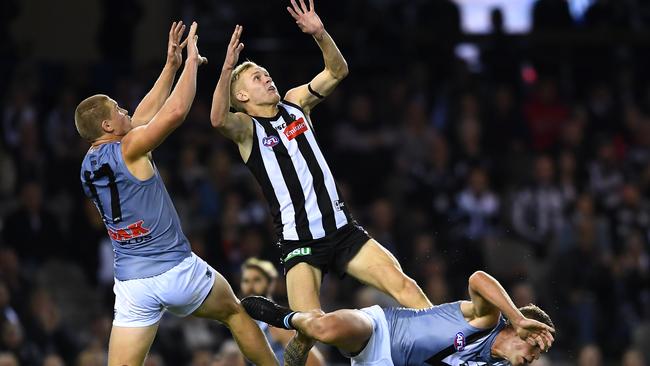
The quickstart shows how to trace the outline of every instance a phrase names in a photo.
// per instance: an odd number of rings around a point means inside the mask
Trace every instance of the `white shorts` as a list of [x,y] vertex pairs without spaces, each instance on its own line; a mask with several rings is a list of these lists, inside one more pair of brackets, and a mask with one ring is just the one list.
[[114,316],[113,325],[123,327],[143,327],[155,324],[160,320],[166,310],[175,315],[184,317],[192,313],[199,308],[212,289],[216,276],[216,271],[199,257],[193,253],[180,263],[166,272],[153,277],[123,281],[115,279],[114,289],[115,297]]
[[375,305],[367,308],[359,309],[373,322],[373,332],[367,344],[361,352],[355,356],[351,358],[351,366],[394,366],[391,355],[390,333],[384,311],[380,306]]

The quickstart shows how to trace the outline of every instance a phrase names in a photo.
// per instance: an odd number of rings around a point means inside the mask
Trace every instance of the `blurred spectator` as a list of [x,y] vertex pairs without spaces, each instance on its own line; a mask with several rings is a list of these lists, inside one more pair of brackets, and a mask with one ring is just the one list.
[[379,198],[373,202],[370,211],[370,219],[368,222],[367,229],[371,236],[381,243],[383,246],[394,254],[398,253],[400,244],[396,226],[395,208],[388,200]]
[[[0,355],[5,350],[16,356],[20,364],[29,365],[35,365],[40,364],[42,357],[42,353],[39,349],[24,333],[23,329],[20,324],[6,322],[0,325],[1,329]],[[1,360],[0,365],[2,365]]]
[[624,177],[619,167],[616,157],[613,144],[609,141],[602,141],[597,148],[597,158],[589,165],[589,188],[596,198],[599,207],[608,211],[613,209],[619,203],[619,191],[623,184]]
[[29,321],[27,328],[29,339],[35,343],[39,349],[48,352],[55,352],[61,355],[65,359],[67,363],[72,363],[78,351],[76,341],[71,333],[61,321],[60,311],[49,293],[44,289],[38,289],[33,292],[31,297]]
[[644,358],[643,354],[639,350],[635,349],[627,349],[623,355],[621,363],[621,366],[643,366],[647,365]]
[[20,325],[20,320],[18,314],[12,306],[11,298],[11,294],[5,282],[0,278],[0,324],[6,322],[14,324]]
[[0,175],[0,196],[2,199],[2,203],[0,203],[0,213],[4,213],[7,208],[7,205],[11,203],[11,198],[15,192],[17,174],[14,162],[8,152],[3,149],[3,144],[0,142],[0,171],[2,171],[2,175]]
[[602,353],[598,346],[593,344],[589,344],[581,348],[579,355],[577,366],[602,366]]
[[532,285],[528,282],[520,282],[515,284],[509,292],[516,307],[520,308],[537,302],[534,289]]
[[458,213],[456,219],[460,224],[460,229],[462,237],[468,240],[477,241],[481,241],[487,236],[494,235],[500,206],[499,198],[491,191],[490,187],[489,178],[486,171],[481,168],[474,168],[470,173],[467,180],[467,184],[464,190],[458,194],[456,202]]
[[229,340],[222,343],[222,344],[211,366],[245,366],[245,360],[239,349],[234,341]]
[[43,366],[65,366],[65,364],[61,357],[55,354],[51,354],[47,356],[46,356],[44,360],[43,361]]
[[107,352],[99,349],[86,349],[81,352],[77,358],[76,366],[103,366],[107,364]]
[[[641,195],[637,186],[629,183],[621,187],[621,202],[619,206],[615,208],[610,217],[612,232],[613,248],[617,254],[622,250],[622,246],[628,236],[634,231],[639,231],[647,234],[650,229],[650,208]],[[647,244],[648,240],[646,237],[645,241]]]
[[534,178],[533,183],[516,193],[512,207],[512,220],[514,231],[532,245],[540,256],[544,256],[553,242],[563,225],[564,221],[563,213],[565,208],[565,201],[560,191],[554,183],[554,165],[549,156],[540,156],[535,159],[534,170]]
[[[7,215],[3,234],[4,240],[8,246],[14,249],[24,264],[40,263],[46,259],[59,256],[61,251],[60,245],[62,237],[56,217],[49,212],[43,205],[43,191],[40,183],[32,181],[21,185],[21,205],[18,209]],[[53,246],[53,242],[59,244]]]
[[526,102],[524,112],[530,132],[532,148],[539,152],[545,152],[557,142],[562,127],[569,117],[569,111],[564,102],[560,99],[557,82],[549,77],[540,81],[536,87],[536,91],[528,101]]
[[13,354],[4,352],[0,352],[0,366],[20,366],[19,362]]
[[573,26],[573,21],[570,14],[568,2],[561,0],[537,0],[533,8],[533,28],[535,31],[552,30],[564,30],[569,29]]
[[37,111],[32,101],[31,93],[26,88],[16,88],[10,95],[10,103],[4,105],[2,120],[3,141],[5,146],[9,149],[13,151],[18,149],[22,139],[22,133],[26,127],[37,123]]

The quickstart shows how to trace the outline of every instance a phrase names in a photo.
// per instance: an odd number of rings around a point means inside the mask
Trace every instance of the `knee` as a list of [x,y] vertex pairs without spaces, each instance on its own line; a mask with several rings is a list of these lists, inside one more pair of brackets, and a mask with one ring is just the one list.
[[319,310],[319,313],[314,313],[314,315],[307,323],[308,335],[320,342],[327,344],[331,344],[335,342],[338,336],[338,329],[340,329],[338,316],[330,314],[326,314]]
[[400,271],[398,275],[398,279],[394,282],[398,285],[393,289],[392,294],[400,303],[411,303],[415,299],[419,299],[423,296],[423,292],[417,283],[412,279]]
[[215,315],[216,319],[227,324],[232,316],[240,314],[247,314],[243,307],[237,299],[229,299],[220,302],[218,306],[215,310]]

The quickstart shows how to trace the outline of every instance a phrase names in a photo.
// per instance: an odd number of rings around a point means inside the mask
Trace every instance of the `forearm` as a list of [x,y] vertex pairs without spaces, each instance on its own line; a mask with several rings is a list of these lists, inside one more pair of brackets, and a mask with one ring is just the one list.
[[169,96],[171,91],[177,68],[171,66],[166,64],[151,90],[147,93],[134,112],[133,116],[134,126],[148,123],[161,108]]
[[177,113],[182,116],[181,121],[185,118],[190,109],[196,93],[196,86],[197,72],[199,64],[198,60],[188,59],[176,85],[163,108],[168,109],[169,111]]
[[348,68],[347,63],[334,41],[325,29],[323,30],[313,36],[318,45],[322,51],[325,67],[332,75],[335,79],[341,79],[348,75]]
[[495,307],[511,321],[516,321],[524,317],[523,316],[505,290],[497,280],[485,272],[477,271],[469,278],[469,286],[470,290],[478,294],[488,303]]
[[218,82],[213,95],[210,118],[212,126],[217,127],[221,127],[225,123],[230,107],[230,89],[232,70],[228,68],[223,68]]

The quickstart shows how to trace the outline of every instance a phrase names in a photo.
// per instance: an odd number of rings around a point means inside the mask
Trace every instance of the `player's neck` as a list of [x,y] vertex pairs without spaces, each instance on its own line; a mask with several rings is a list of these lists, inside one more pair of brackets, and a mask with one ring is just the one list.
[[495,358],[506,359],[507,345],[507,340],[508,336],[506,330],[502,330],[496,336],[491,348],[491,356]]
[[271,118],[276,116],[278,112],[278,104],[270,104],[266,105],[254,105],[247,108],[247,114],[254,116],[267,118]]
[[119,141],[121,140],[123,136],[119,136],[115,135],[105,134],[97,139],[91,143],[91,149],[99,146],[103,144]]

